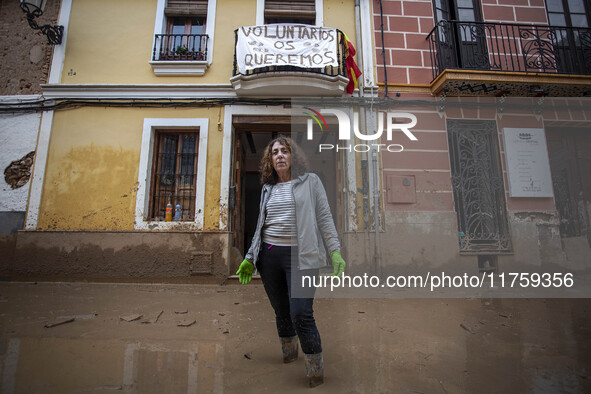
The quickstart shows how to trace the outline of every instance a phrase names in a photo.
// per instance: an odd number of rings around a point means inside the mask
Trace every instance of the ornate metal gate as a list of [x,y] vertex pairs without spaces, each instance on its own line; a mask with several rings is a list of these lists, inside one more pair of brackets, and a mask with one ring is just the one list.
[[458,120],[448,119],[447,123],[454,202],[458,220],[458,230],[460,246],[460,251],[465,252],[497,253],[511,250],[510,238],[508,229],[503,175],[501,170],[496,121],[468,120]]

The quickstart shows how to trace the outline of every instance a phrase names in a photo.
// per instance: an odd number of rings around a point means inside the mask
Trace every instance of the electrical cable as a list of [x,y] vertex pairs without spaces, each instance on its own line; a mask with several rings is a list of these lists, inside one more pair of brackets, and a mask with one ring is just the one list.
[[[392,102],[388,100],[364,97],[357,97],[352,96],[337,98],[310,98],[300,99],[296,98],[276,99],[226,98],[135,98],[131,97],[123,98],[112,98],[108,99],[102,98],[46,98],[39,100],[27,102],[20,101],[16,102],[0,102],[0,113],[15,112],[38,112],[64,110],[82,107],[126,107],[149,108],[181,108],[212,107],[241,104],[245,105],[280,106],[290,107],[297,104],[306,105],[335,106],[339,107],[348,106],[360,106],[367,107],[371,106],[392,107]],[[427,101],[421,100],[420,105],[426,105]]]

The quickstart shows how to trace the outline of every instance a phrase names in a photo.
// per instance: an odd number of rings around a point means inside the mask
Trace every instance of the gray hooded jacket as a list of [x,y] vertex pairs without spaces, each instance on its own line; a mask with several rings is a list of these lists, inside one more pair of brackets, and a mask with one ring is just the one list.
[[[325,243],[329,253],[340,250],[340,245],[324,188],[321,181],[317,175],[312,173],[307,173],[294,180],[293,187],[298,245],[298,266],[299,270],[320,268],[327,265]],[[271,193],[272,185],[266,183],[262,189],[257,227],[250,247],[245,257],[256,266],[261,245],[262,231],[266,216],[265,209]]]

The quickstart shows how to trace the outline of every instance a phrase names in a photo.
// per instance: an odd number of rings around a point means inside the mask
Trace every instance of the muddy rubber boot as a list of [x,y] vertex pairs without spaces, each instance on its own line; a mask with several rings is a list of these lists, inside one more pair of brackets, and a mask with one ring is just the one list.
[[323,384],[324,380],[323,371],[323,361],[322,352],[317,354],[304,354],[305,358],[306,370],[306,375],[308,379],[308,383],[310,388]]
[[280,337],[282,347],[283,357],[283,363],[290,363],[296,361],[298,357],[298,339],[297,335],[292,337]]

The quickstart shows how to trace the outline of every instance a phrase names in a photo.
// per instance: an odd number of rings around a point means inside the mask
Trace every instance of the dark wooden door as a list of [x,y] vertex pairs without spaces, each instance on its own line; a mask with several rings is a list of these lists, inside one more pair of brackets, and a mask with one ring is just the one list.
[[435,9],[437,28],[437,41],[438,63],[440,67],[440,72],[447,68],[478,69],[489,69],[490,65],[486,41],[486,28],[482,21],[479,4],[476,0],[435,0]]
[[591,130],[548,129],[547,134],[548,146],[555,202],[560,219],[560,229],[562,237],[573,237],[586,236],[589,240],[590,232],[589,212],[591,206]]

